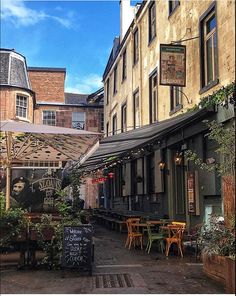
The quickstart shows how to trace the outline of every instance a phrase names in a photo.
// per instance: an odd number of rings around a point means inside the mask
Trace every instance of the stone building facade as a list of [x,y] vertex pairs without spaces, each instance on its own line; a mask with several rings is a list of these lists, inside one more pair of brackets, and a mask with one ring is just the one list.
[[[215,152],[216,145],[206,137],[207,128],[202,121],[215,119],[225,124],[233,124],[235,117],[234,108],[231,103],[235,101],[232,84],[235,80],[235,1],[144,1],[134,9],[126,9],[131,3],[127,0],[121,0],[121,22],[127,12],[133,16],[130,24],[121,23],[120,37],[114,39],[113,47],[104,72],[104,109],[106,138],[101,142],[100,147],[80,169],[85,172],[103,170],[105,176],[111,171],[115,177],[104,182],[105,204],[107,208],[140,211],[154,214],[160,218],[167,215],[172,219],[187,221],[188,226],[200,223],[208,218],[211,213],[223,215],[223,203],[221,191],[221,180],[213,173],[206,173],[184,158],[184,150],[189,149],[194,151],[205,161],[220,161]],[[160,84],[160,44],[186,46],[186,85],[182,87],[172,85],[168,86]],[[214,105],[214,94],[218,91],[222,92],[231,84],[231,93],[225,96],[226,108],[219,105],[216,111]]]
[[[105,122],[110,136],[113,130],[113,122],[118,133],[125,129],[132,129],[136,126],[141,126],[172,117],[183,112],[199,103],[201,98],[234,81],[235,69],[235,1],[226,1],[144,1],[133,16],[133,20],[130,26],[126,28],[125,37],[119,39],[119,44],[114,47],[106,68],[104,75],[105,103]],[[174,42],[185,45],[187,54],[186,59],[186,87],[182,88],[182,93],[178,91],[173,92],[171,87],[159,85],[160,73],[160,44],[170,44]],[[207,18],[216,17],[207,25],[212,26],[215,50],[211,52],[217,56],[213,78],[209,84],[203,81],[204,65],[207,61],[204,53],[204,32]],[[152,91],[156,92],[157,109],[152,111],[156,113],[153,120],[150,115],[152,107],[150,95],[151,79],[158,82]],[[125,127],[122,129],[122,109],[125,105],[126,111]],[[121,21],[123,14],[128,13],[121,8]],[[152,21],[153,32],[151,37],[151,25]],[[131,1],[124,0],[125,5]]]

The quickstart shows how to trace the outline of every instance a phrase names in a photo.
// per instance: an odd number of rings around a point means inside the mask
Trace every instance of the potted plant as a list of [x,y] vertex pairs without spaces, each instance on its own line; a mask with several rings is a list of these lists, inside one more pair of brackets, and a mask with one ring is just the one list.
[[201,250],[203,262],[203,269],[206,274],[210,277],[220,282],[226,286],[226,291],[233,294],[235,287],[234,283],[235,277],[235,231],[226,226],[223,217],[216,216],[212,215],[208,222],[202,225],[198,232],[198,245]]
[[25,239],[25,233],[27,225],[26,211],[25,211],[20,208],[11,208],[7,210],[6,211],[5,201],[5,197],[3,192],[0,192],[0,247],[2,248],[9,247],[12,243],[13,242],[20,241]]
[[204,271],[211,277],[218,280],[226,285],[226,291],[229,293],[235,293],[235,219],[234,221],[235,213],[235,127],[234,122],[226,127],[222,124],[215,121],[210,122],[206,121],[209,128],[209,132],[207,135],[210,139],[216,142],[218,147],[215,151],[220,154],[221,161],[219,163],[215,162],[211,162],[207,163],[198,157],[196,153],[189,150],[185,151],[185,158],[192,161],[201,169],[211,172],[216,172],[222,179],[222,189],[224,205],[224,216],[223,221],[219,221],[219,217],[213,217],[203,225],[199,233],[199,242],[202,250],[203,266]]

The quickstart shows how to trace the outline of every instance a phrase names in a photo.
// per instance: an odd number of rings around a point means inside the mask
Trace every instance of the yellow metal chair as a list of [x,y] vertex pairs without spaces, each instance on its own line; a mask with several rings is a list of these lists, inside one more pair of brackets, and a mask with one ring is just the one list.
[[182,259],[183,257],[183,235],[186,227],[186,223],[177,222],[177,224],[172,222],[172,224],[170,225],[168,225],[168,238],[165,238],[166,242],[166,256],[170,255],[169,254],[170,247],[173,243],[177,244],[178,250],[180,252]]
[[143,248],[143,233],[139,232],[139,230],[136,224],[140,221],[140,218],[130,218],[126,220],[127,227],[128,233],[127,239],[125,245],[126,248],[128,245],[129,251],[133,241],[134,248],[136,245],[137,238],[138,239],[142,250]]

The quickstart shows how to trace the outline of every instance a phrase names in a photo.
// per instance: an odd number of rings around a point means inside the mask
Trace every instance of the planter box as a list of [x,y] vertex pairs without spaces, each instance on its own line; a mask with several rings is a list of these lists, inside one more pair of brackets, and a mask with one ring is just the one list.
[[226,257],[222,256],[212,255],[211,256],[204,254],[203,257],[203,271],[211,278],[225,285],[225,277],[226,261]]
[[203,257],[203,270],[205,274],[214,280],[215,280],[221,283],[225,286],[226,292],[226,293],[235,294],[235,260],[231,259],[227,257],[214,255],[209,256],[204,254]]
[[226,258],[226,273],[225,277],[226,287],[226,293],[235,294],[235,260],[231,259],[227,257]]

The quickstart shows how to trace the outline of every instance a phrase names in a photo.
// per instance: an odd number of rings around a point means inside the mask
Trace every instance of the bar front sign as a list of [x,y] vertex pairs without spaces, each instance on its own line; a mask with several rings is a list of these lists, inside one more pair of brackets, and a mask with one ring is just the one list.
[[180,45],[170,45],[160,44],[160,85],[178,86],[182,87],[186,85],[186,46]]
[[195,176],[194,172],[187,172],[187,188],[188,206],[188,212],[194,214],[196,209],[195,194]]

